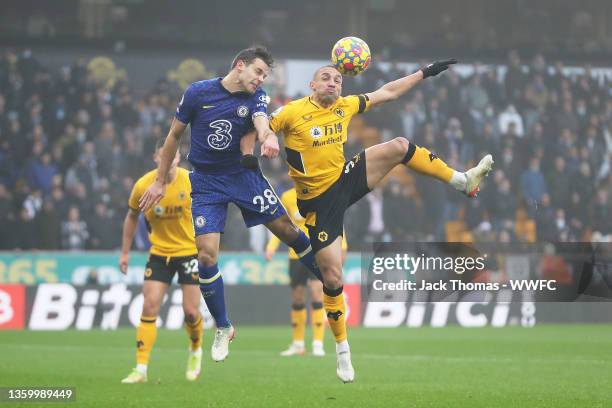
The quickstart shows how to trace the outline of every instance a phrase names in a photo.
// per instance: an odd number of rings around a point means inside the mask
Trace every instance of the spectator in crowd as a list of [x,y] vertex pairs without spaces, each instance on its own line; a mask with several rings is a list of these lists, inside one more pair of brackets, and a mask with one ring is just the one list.
[[86,249],[87,244],[89,237],[89,233],[87,223],[80,218],[80,210],[76,205],[69,208],[67,220],[62,223],[61,231],[62,241],[62,248],[66,250],[82,250]]

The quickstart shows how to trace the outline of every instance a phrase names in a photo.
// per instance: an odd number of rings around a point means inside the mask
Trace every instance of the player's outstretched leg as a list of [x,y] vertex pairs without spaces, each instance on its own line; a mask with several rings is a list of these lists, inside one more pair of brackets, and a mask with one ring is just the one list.
[[183,296],[183,309],[185,317],[185,327],[189,340],[189,354],[187,363],[187,367],[185,375],[187,380],[194,381],[199,378],[201,372],[202,358],[203,318],[199,311],[200,299],[200,292],[197,285],[187,284],[182,284]]
[[200,290],[205,301],[209,311],[215,320],[217,328],[211,351],[211,356],[214,361],[223,361],[229,355],[229,344],[233,339],[235,335],[235,331],[227,315],[224,294],[224,286],[222,277],[218,268],[217,259],[220,237],[220,233],[208,233],[196,237],[196,245],[198,249],[199,272]]
[[319,250],[316,255],[316,259],[322,273],[324,279],[323,284],[323,303],[331,330],[334,335],[336,341],[337,373],[338,378],[345,383],[353,382],[355,377],[355,372],[351,360],[350,345],[349,347],[346,325],[346,310],[345,299],[343,294],[342,271],[342,253],[341,244],[342,236],[336,238],[333,243]]
[[367,164],[367,182],[369,188],[374,188],[383,177],[394,167],[399,164],[403,164],[417,172],[437,179],[449,184],[469,197],[475,197],[479,191],[479,186],[484,177],[490,172],[493,162],[492,156],[488,154],[481,160],[477,166],[465,172],[459,172],[450,167],[436,155],[428,150],[413,143],[402,137],[398,137],[388,142],[376,145],[366,149],[365,153]]

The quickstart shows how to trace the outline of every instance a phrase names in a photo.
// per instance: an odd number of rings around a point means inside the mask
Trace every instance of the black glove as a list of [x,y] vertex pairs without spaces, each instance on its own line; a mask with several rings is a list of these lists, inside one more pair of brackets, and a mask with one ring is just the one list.
[[243,155],[240,162],[243,167],[251,170],[255,170],[258,169],[259,165],[257,157],[251,154],[245,154],[247,155]]
[[423,73],[423,79],[430,77],[435,76],[449,68],[449,65],[456,64],[458,61],[455,59],[448,59],[450,60],[436,61],[420,69]]

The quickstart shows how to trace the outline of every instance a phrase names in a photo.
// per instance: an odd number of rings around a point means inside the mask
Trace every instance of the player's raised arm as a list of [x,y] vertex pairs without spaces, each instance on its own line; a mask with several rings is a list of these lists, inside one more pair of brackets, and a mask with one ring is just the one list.
[[170,168],[180,144],[181,137],[187,125],[183,123],[178,119],[174,118],[169,132],[161,149],[157,176],[155,180],[142,196],[139,201],[139,210],[145,212],[157,203],[163,198],[165,191],[165,186],[168,181],[168,175]]
[[373,106],[394,100],[398,98],[412,88],[422,80],[429,77],[435,76],[448,69],[450,65],[458,63],[456,59],[447,59],[449,60],[437,61],[426,66],[420,69],[415,73],[387,83],[377,90],[367,94],[370,102],[370,106]]

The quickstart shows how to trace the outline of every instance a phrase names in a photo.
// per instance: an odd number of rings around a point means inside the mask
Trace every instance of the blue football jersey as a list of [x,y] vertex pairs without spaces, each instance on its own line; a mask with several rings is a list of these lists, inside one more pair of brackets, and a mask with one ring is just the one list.
[[185,92],[176,111],[176,118],[183,123],[191,125],[191,146],[188,160],[198,172],[210,174],[228,174],[237,172],[241,170],[240,161],[241,157],[240,146],[240,140],[245,134],[254,129],[253,118],[259,115],[266,115],[268,100],[266,93],[260,88],[253,94],[245,92],[238,92],[232,93],[223,87],[221,83],[222,77],[196,82],[190,85]]

